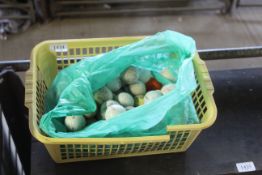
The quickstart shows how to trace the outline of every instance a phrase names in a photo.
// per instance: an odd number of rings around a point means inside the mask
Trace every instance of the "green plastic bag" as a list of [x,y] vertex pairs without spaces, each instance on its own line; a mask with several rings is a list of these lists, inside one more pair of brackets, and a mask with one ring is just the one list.
[[[166,134],[166,126],[177,124],[190,124],[199,122],[191,97],[191,93],[195,90],[196,86],[192,59],[196,51],[195,43],[192,38],[176,32],[170,31],[165,31],[131,44],[121,47],[110,52],[92,57],[86,58],[75,64],[70,66],[59,72],[48,91],[45,98],[45,108],[46,112],[42,117],[40,121],[40,129],[51,137],[64,138],[104,137],[127,137],[140,136],[161,135]],[[159,98],[148,104],[143,105],[123,113],[109,120],[100,120],[84,128],[83,130],[75,132],[67,132],[63,122],[65,116],[79,116],[96,111],[96,104],[93,98],[93,92],[103,87],[109,82],[117,77],[130,66],[133,66],[153,71],[156,79],[165,84],[169,82],[158,73],[167,66],[177,78],[175,90]]]

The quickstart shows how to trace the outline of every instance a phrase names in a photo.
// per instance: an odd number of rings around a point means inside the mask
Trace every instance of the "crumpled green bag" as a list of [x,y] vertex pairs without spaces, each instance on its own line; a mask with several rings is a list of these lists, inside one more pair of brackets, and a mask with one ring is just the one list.
[[[161,135],[166,134],[166,125],[199,123],[199,121],[192,101],[191,94],[196,89],[196,84],[192,59],[196,51],[195,43],[192,38],[176,32],[170,31],[164,31],[134,43],[119,48],[107,53],[84,59],[79,62],[64,69],[58,73],[47,93],[45,97],[45,108],[46,112],[42,117],[40,121],[40,127],[44,133],[52,137],[61,138],[109,137],[125,137],[142,136]],[[63,122],[65,116],[78,116],[90,113],[96,111],[96,104],[93,98],[93,93],[121,74],[126,68],[133,66],[153,71],[156,79],[165,84],[169,82],[158,73],[167,66],[177,78],[175,90],[159,98],[148,104],[140,106],[126,112],[122,113],[116,117],[109,120],[101,120],[94,123],[77,132],[67,132]]]

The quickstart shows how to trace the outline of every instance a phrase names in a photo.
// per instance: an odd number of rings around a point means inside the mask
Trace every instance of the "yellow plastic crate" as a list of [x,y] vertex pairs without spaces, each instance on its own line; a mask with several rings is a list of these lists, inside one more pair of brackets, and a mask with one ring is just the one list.
[[186,151],[202,130],[212,125],[216,119],[217,111],[213,96],[214,89],[206,66],[196,53],[193,61],[198,87],[192,94],[193,101],[199,118],[201,122],[200,124],[178,125],[174,125],[167,126],[167,135],[157,136],[135,137],[113,138],[50,138],[42,133],[38,126],[40,117],[42,116],[44,107],[44,94],[59,70],[79,61],[84,56],[91,56],[109,51],[116,48],[142,39],[144,37],[117,37],[115,38],[83,39],[79,40],[62,40],[46,41],[35,46],[31,54],[31,61],[30,68],[27,72],[25,85],[26,89],[25,105],[29,108],[29,125],[31,133],[36,139],[44,144],[53,160],[59,163],[111,158],[122,157],[136,156]]

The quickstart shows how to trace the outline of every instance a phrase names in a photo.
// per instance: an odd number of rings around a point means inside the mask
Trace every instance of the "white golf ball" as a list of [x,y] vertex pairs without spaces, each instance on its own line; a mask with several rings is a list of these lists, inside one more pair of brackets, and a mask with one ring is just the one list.
[[66,118],[65,116],[65,120],[64,123],[66,127],[69,131],[78,131],[84,128],[86,124],[85,118],[82,116],[67,116]]
[[167,79],[173,82],[177,80],[176,79],[175,77],[168,68],[166,68],[161,71],[161,75]]
[[120,104],[116,101],[112,100],[108,100],[107,102],[106,100],[106,106],[108,107],[115,104]]
[[117,105],[112,105],[108,107],[105,113],[105,119],[108,120],[112,118],[117,116],[118,115],[126,111],[126,110],[123,106],[119,105],[115,104]]
[[120,104],[116,101],[112,100],[109,100],[105,102],[101,105],[100,110],[100,114],[103,119],[105,119],[105,113],[108,107],[112,105],[118,105]]
[[175,87],[175,84],[166,84],[168,85],[164,85],[161,89],[161,92],[164,94],[166,94],[170,92],[175,89],[176,85]]
[[127,111],[135,108],[136,107],[130,106],[128,106],[125,108]]
[[163,94],[160,92],[162,91],[156,90],[152,91],[147,92],[145,96],[144,97],[144,104],[145,104],[149,103],[158,98],[162,96]]

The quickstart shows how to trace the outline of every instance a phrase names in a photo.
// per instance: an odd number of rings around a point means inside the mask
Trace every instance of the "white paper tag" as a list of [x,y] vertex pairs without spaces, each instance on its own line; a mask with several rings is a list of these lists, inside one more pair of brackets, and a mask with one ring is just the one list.
[[255,171],[256,169],[254,164],[251,160],[250,162],[246,162],[236,163],[236,166],[238,170],[238,172],[246,172]]
[[67,52],[68,50],[67,44],[51,44],[50,47],[50,51],[59,52]]

